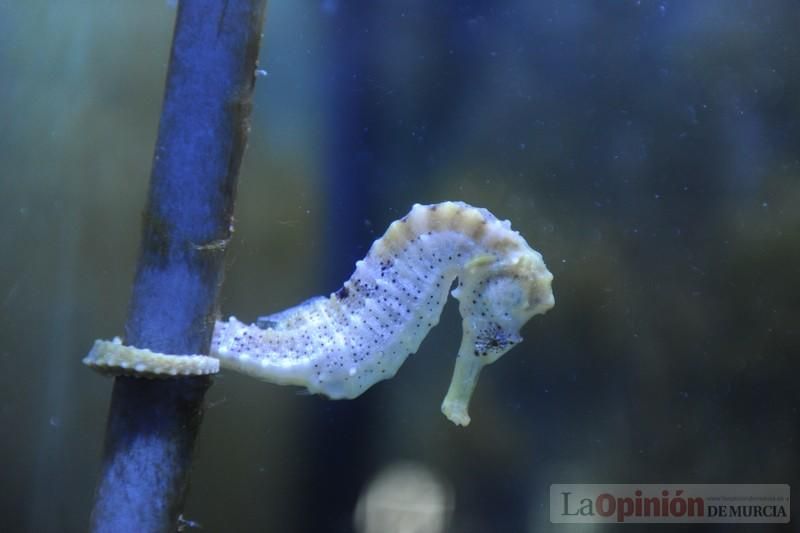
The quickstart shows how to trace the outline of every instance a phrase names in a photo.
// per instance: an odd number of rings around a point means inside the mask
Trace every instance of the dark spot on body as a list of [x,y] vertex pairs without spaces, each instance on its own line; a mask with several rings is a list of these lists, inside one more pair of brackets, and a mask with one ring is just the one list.
[[336,297],[341,300],[345,299],[349,296],[349,292],[347,288],[347,287],[344,286],[338,290],[335,294]]

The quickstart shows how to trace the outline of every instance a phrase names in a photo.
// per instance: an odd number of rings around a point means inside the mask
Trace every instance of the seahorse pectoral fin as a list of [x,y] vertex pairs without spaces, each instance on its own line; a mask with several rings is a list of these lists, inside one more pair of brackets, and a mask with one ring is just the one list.
[[468,262],[464,266],[464,270],[467,272],[474,273],[481,270],[485,270],[497,261],[497,259],[494,255],[490,254],[482,254],[474,257]]
[[441,407],[442,413],[452,422],[457,425],[466,426],[471,422],[468,412],[468,405],[478,380],[481,370],[485,364],[483,358],[461,349],[458,355],[449,388]]

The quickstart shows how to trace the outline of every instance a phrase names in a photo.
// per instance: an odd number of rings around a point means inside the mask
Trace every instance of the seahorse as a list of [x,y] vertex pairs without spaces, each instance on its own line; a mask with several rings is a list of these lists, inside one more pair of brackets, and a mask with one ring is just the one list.
[[[391,224],[383,236],[373,243],[366,257],[356,263],[355,271],[342,287],[327,297],[317,297],[282,312],[259,318],[255,324],[246,324],[233,317],[215,324],[210,353],[224,367],[273,383],[299,386],[334,399],[354,398],[379,381],[393,377],[410,354],[414,354],[429,331],[437,324],[449,292],[457,278],[452,294],[458,300],[462,324],[462,338],[451,381],[440,410],[455,424],[469,425],[468,405],[483,367],[494,362],[522,340],[520,329],[527,321],[553,307],[552,277],[541,257],[507,221],[501,221],[485,209],[458,202],[446,202],[430,205],[415,204],[407,215]],[[126,370],[136,367],[148,375],[186,373],[155,367],[142,360],[126,361]],[[96,346],[84,362],[107,371],[115,364],[103,360],[104,348]],[[110,344],[120,362],[120,343],[97,342]],[[207,363],[200,374],[212,372]]]

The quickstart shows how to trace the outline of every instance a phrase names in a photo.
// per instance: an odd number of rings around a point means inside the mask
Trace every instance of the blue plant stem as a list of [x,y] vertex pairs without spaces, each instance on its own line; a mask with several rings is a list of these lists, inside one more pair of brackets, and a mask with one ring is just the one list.
[[[230,236],[237,176],[246,140],[249,113],[266,0],[181,0],[178,8],[164,100],[151,176],[148,203],[144,216],[142,244],[125,331],[127,344],[171,354],[207,354],[215,316],[217,295],[222,282],[224,250]],[[114,382],[102,466],[90,525],[94,532],[175,532],[185,496],[194,443],[202,418],[202,401],[211,380],[202,377],[153,380],[119,377]]]

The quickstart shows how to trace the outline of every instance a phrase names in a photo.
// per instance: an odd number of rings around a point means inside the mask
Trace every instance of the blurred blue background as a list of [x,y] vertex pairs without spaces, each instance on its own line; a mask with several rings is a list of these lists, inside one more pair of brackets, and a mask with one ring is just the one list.
[[[250,140],[240,175],[234,243],[230,249],[221,311],[248,320],[336,289],[383,230],[414,204],[463,199],[508,219],[544,257],[555,278],[556,307],[524,328],[525,342],[484,373],[471,407],[472,425],[456,429],[439,412],[460,338],[458,311],[451,301],[439,326],[396,376],[351,402],[332,402],[225,372],[215,379],[199,440],[185,516],[210,531],[458,531],[568,531],[549,522],[550,483],[798,483],[800,304],[800,10],[795,0],[675,2],[623,1],[323,2],[271,2],[268,9]],[[86,529],[98,469],[111,384],[79,364],[94,339],[121,334],[129,299],[175,11],[166,3],[31,2],[0,5],[0,351],[0,523],[3,531],[81,531]],[[372,515],[369,495],[387,492],[388,503],[422,498],[439,518],[413,529],[393,528]],[[415,523],[398,509],[401,525]]]

